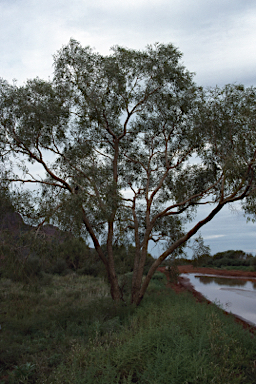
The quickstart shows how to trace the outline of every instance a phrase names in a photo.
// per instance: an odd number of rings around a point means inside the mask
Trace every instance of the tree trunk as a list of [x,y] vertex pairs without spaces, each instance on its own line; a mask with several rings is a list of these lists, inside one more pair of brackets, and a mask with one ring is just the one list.
[[143,298],[148,286],[151,279],[157,269],[162,262],[164,260],[160,258],[155,261],[152,265],[142,285],[140,289],[137,293],[135,298],[134,303],[138,306]]
[[123,300],[121,289],[120,289],[117,276],[115,270],[113,252],[112,240],[113,238],[113,223],[110,223],[109,228],[109,232],[107,244],[108,258],[108,277],[111,288],[111,295],[113,299],[113,300],[118,301]]
[[[132,284],[132,293],[131,302],[133,303],[137,303],[139,295],[141,288],[143,276],[144,268],[146,260],[148,247],[148,242],[149,232],[148,230],[145,236],[146,239],[145,239],[143,247],[141,251],[137,251],[140,252],[140,257],[137,261],[136,266],[136,271],[134,268],[134,274]],[[137,253],[136,251],[136,255],[137,257]],[[135,268],[135,263],[134,266]]]
[[206,218],[198,222],[191,230],[187,232],[187,234],[182,237],[174,243],[153,263],[143,283],[140,290],[137,294],[134,302],[135,302],[137,306],[138,306],[143,298],[148,286],[151,279],[153,275],[161,263],[175,250],[189,239],[203,226],[208,222],[212,220],[213,217],[222,209],[225,204],[225,202],[221,203],[219,203],[210,213]]
[[114,301],[119,301],[123,300],[122,294],[118,283],[118,279],[114,270],[109,267],[107,273],[108,271],[108,280],[109,280],[111,296]]
[[108,258],[106,258],[90,223],[86,216],[84,209],[82,209],[83,213],[83,221],[90,236],[94,244],[95,249],[97,252],[100,258],[103,262],[107,271],[108,279],[110,286],[110,290],[112,299],[116,301],[121,301],[122,297],[121,291],[119,286],[117,277],[115,272],[113,256],[112,242],[113,232],[113,227],[110,226],[107,246],[108,250]]
[[141,257],[140,243],[139,232],[139,225],[135,209],[136,204],[136,200],[134,197],[133,201],[133,205],[132,209],[134,222],[134,232],[135,250],[135,254],[133,270],[132,282],[131,293],[131,303],[135,302],[137,293],[140,289],[141,285],[141,281],[138,277],[138,273],[139,265]]
[[137,294],[139,291],[141,287],[141,280],[138,275],[139,264],[141,255],[141,253],[138,246],[136,246],[134,263],[133,270],[132,282],[131,291],[131,303],[135,302],[136,300]]

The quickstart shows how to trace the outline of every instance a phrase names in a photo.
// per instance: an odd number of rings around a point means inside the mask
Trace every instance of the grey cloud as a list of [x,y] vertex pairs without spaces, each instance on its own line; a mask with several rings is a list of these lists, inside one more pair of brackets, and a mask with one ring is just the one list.
[[[17,77],[21,73],[25,73],[27,69],[32,75],[27,77],[35,76],[35,71],[40,76],[45,76],[47,71],[49,76],[52,60],[51,55],[72,37],[80,41],[84,45],[91,45],[104,54],[108,53],[110,47],[117,44],[135,48],[142,48],[147,44],[158,42],[171,42],[184,53],[184,61],[189,70],[197,72],[196,80],[205,85],[238,81],[242,83],[246,75],[248,79],[248,64],[242,63],[242,74],[236,75],[239,63],[234,64],[234,74],[225,82],[225,77],[231,73],[230,68],[225,71],[225,61],[230,62],[235,54],[234,49],[249,45],[246,39],[255,35],[255,28],[251,31],[246,28],[248,15],[256,15],[256,5],[254,1],[228,0],[224,1],[186,0],[182,2],[166,0],[151,1],[139,0],[125,3],[115,0],[104,1],[97,0],[93,2],[81,0],[50,2],[46,0],[37,1],[33,0],[18,2],[1,1],[0,8],[1,19],[0,32],[5,38],[1,40],[0,47],[2,54],[1,62],[2,76]],[[249,48],[243,58],[249,61],[250,57]],[[251,80],[245,79],[249,84]]]
[[[247,252],[256,253],[256,245],[255,241],[256,227],[252,222],[248,222],[244,216],[239,204],[236,204],[233,211],[228,207],[224,207],[222,211],[207,224],[202,228],[201,232],[206,244],[210,246],[212,254],[214,253],[231,249],[241,249]],[[198,216],[198,220],[200,220],[208,214],[208,210],[205,206]]]

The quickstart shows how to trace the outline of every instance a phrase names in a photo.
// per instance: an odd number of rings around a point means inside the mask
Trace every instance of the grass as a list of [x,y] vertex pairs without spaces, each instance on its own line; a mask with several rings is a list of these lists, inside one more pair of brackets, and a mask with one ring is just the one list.
[[1,313],[1,340],[0,349],[1,383],[82,384],[89,383],[109,384],[134,383],[149,384],[230,383],[255,383],[256,371],[256,340],[214,305],[198,304],[189,293],[178,295],[164,286],[164,276],[158,273],[151,283],[148,291],[139,308],[123,304],[117,305],[110,299],[108,286],[103,279],[86,276],[68,275],[63,277],[53,276],[45,279],[44,283],[27,286],[4,279],[0,279]]
[[255,268],[251,266],[222,266],[221,269],[228,270],[239,270],[249,272],[255,272]]

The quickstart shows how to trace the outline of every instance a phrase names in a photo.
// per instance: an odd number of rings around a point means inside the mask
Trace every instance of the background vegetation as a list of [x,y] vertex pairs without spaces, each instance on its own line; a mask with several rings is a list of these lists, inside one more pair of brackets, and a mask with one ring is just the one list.
[[[238,269],[252,271],[256,270],[256,256],[254,256],[250,253],[247,253],[241,250],[229,250],[227,251],[219,252],[211,256],[208,254],[204,254],[194,258],[192,262],[194,266],[202,267],[219,268],[234,269]],[[181,264],[184,260],[180,260]],[[189,262],[187,260],[184,262]]]
[[[83,239],[57,232],[55,237],[36,235],[33,227],[24,224],[21,217],[16,215],[7,195],[2,201],[1,218],[9,219],[0,221],[0,299],[1,303],[0,318],[1,331],[0,346],[0,384],[8,384],[59,384],[106,383],[179,383],[254,383],[256,350],[254,337],[235,323],[232,317],[226,317],[215,305],[197,304],[189,293],[178,295],[166,287],[166,276],[158,272],[154,274],[143,302],[139,308],[130,304],[132,272],[135,248],[130,245],[114,247],[119,283],[125,301],[118,304],[112,300],[104,268],[95,251],[89,248]],[[240,268],[243,261],[253,263],[255,258],[240,251],[228,251],[212,256],[202,255],[193,263],[222,267],[223,260],[230,260]],[[171,279],[176,282],[178,260],[172,259]],[[145,272],[152,262],[152,257],[148,255]]]
[[[0,254],[0,273],[2,277],[10,278],[15,281],[28,282],[43,278],[45,273],[52,274],[65,275],[72,272],[76,272],[81,275],[86,275],[106,277],[106,270],[95,250],[88,247],[82,238],[67,237],[62,243],[55,239],[51,240],[34,236],[34,232],[28,232],[20,233],[19,236],[13,236],[8,230],[4,233],[1,233]],[[133,271],[133,260],[135,249],[131,244],[127,246],[118,246],[114,247],[114,255],[116,262],[116,269],[119,276]],[[153,260],[152,256],[148,254],[144,270],[146,274]]]

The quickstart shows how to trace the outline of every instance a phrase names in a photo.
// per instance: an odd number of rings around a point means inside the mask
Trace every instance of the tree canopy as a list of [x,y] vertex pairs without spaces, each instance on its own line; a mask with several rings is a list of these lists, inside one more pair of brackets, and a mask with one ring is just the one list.
[[[199,229],[213,218],[226,204],[241,200],[246,205],[253,204],[255,193],[256,119],[256,90],[238,85],[228,85],[224,87],[204,90],[193,83],[193,74],[187,71],[181,63],[181,53],[172,45],[157,44],[140,51],[115,46],[109,56],[103,56],[71,39],[69,44],[61,48],[54,57],[54,76],[52,81],[34,79],[21,86],[1,80],[0,89],[0,115],[1,155],[3,160],[9,160],[10,167],[2,173],[5,180],[24,187],[15,194],[22,197],[20,207],[42,224],[48,221],[89,236],[107,271],[113,300],[121,300],[122,296],[115,270],[114,246],[130,241],[135,245],[135,252],[131,293],[131,301],[139,304],[154,273],[163,260],[179,250]],[[153,263],[143,281],[142,277],[150,241],[165,243],[165,248]],[[209,205],[209,214],[186,232],[184,225],[192,219],[201,205]],[[36,185],[42,187],[32,191],[26,185]],[[108,244],[104,250],[101,244]]]

